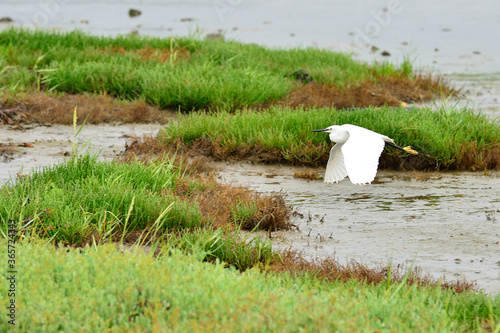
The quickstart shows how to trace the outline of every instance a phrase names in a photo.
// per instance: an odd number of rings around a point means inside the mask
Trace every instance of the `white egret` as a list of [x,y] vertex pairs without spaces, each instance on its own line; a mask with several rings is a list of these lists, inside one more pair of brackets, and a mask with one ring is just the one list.
[[383,135],[356,125],[345,124],[330,126],[324,129],[315,130],[312,132],[328,132],[331,140],[336,143],[330,150],[330,155],[325,174],[324,181],[330,183],[342,181],[347,175],[353,184],[365,184],[370,183],[374,180],[377,170],[380,156],[384,148],[385,143],[391,146],[415,155],[419,154],[409,146],[404,148],[396,145],[393,139]]

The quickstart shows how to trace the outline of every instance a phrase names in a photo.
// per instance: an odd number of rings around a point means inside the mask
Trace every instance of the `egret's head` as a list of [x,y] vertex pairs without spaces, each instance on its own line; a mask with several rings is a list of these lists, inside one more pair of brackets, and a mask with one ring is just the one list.
[[346,142],[349,137],[349,134],[347,130],[343,128],[339,125],[333,125],[326,128],[317,130],[313,130],[313,132],[325,132],[330,134],[329,136],[331,141],[335,142],[340,143]]
[[330,126],[326,128],[322,129],[314,130],[311,132],[324,132],[331,133],[338,129],[339,128],[341,127],[337,125],[333,125],[331,126]]

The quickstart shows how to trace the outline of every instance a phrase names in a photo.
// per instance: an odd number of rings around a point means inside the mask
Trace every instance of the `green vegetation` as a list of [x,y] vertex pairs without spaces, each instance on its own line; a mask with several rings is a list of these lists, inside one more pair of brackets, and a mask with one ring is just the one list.
[[[217,259],[227,262],[240,269],[246,269],[258,263],[263,263],[272,259],[270,245],[257,238],[247,242],[241,241],[238,233],[229,232],[242,226],[244,220],[240,212],[242,205],[257,207],[259,200],[248,200],[243,204],[236,200],[226,208],[235,212],[225,222],[228,227],[213,231],[211,218],[204,214],[196,202],[188,202],[186,195],[175,193],[178,181],[188,188],[211,188],[213,184],[194,179],[186,179],[180,167],[175,165],[173,158],[145,165],[138,162],[122,163],[98,162],[95,157],[86,155],[78,160],[70,159],[66,163],[46,168],[27,177],[19,179],[16,184],[6,185],[0,189],[0,232],[7,235],[7,220],[13,220],[26,239],[48,238],[58,243],[80,246],[90,243],[102,243],[127,239],[131,235],[138,235],[140,245],[157,245],[161,241],[191,253],[194,248],[203,250],[203,259],[211,261]],[[252,218],[256,213],[255,209],[247,213],[246,218]],[[212,200],[218,200],[215,194]]]
[[[217,144],[230,155],[238,151],[242,146],[259,147],[263,148],[262,155],[271,156],[267,162],[286,162],[296,164],[317,164],[326,160],[332,144],[327,135],[310,132],[335,124],[355,124],[386,135],[394,139],[401,146],[412,145],[431,166],[447,169],[477,169],[500,166],[498,156],[492,160],[490,155],[500,148],[500,126],[481,115],[469,109],[459,109],[443,106],[434,111],[428,109],[369,108],[352,111],[338,111],[328,108],[303,110],[274,107],[265,112],[249,111],[242,111],[231,114],[227,112],[209,113],[196,113],[180,116],[159,134],[159,139],[163,142],[169,143],[179,140],[188,145],[197,139],[203,138]],[[391,154],[401,156],[401,151],[386,149]]]
[[[13,187],[5,187],[1,193],[3,205],[0,209],[0,216],[21,221],[33,221],[32,231],[45,232],[47,237],[56,237],[57,241],[61,241],[73,244],[80,244],[95,233],[99,239],[106,235],[113,233],[113,229],[124,225],[128,221],[127,230],[131,231],[143,229],[160,218],[157,222],[166,228],[193,228],[201,225],[201,216],[195,207],[176,200],[170,195],[161,195],[160,190],[173,187],[179,176],[179,169],[166,162],[156,165],[145,166],[137,162],[132,164],[119,164],[99,162],[93,157],[86,155],[79,161],[70,160],[64,164],[46,168],[41,172],[35,172],[32,176],[21,180]],[[74,209],[77,202],[79,209]]]
[[[313,270],[274,272],[269,266],[282,261],[280,255],[271,250],[271,245],[252,234],[243,237],[238,228],[265,208],[257,201],[249,201],[238,191],[231,197],[230,216],[226,225],[215,229],[210,216],[203,213],[202,204],[187,200],[209,190],[210,206],[219,206],[212,184],[186,172],[188,168],[173,157],[144,164],[138,163],[98,162],[94,157],[86,155],[44,169],[5,185],[0,190],[0,231],[6,239],[8,220],[14,220],[21,242],[16,244],[17,285],[17,326],[20,331],[71,331],[134,330],[211,331],[218,330],[253,331],[384,330],[409,331],[484,331],[500,329],[500,295],[494,298],[468,291],[458,293],[436,286],[431,287],[385,276],[383,281],[371,284],[355,278],[346,282],[322,278]],[[0,293],[6,294],[8,284],[3,270],[0,279]],[[7,242],[1,240],[0,255],[6,257]],[[9,298],[0,298],[0,306],[6,308]],[[10,326],[2,320],[0,329],[5,330]],[[85,245],[78,250],[73,247]]]
[[399,69],[390,64],[366,65],[352,60],[349,55],[311,48],[290,50],[274,49],[228,41],[224,42],[218,41],[201,40],[193,37],[169,39],[133,36],[107,37],[95,37],[76,31],[65,33],[9,29],[0,32],[0,86],[12,92],[43,90],[70,93],[106,93],[122,99],[142,99],[149,103],[163,108],[172,107],[186,110],[223,107],[228,110],[278,100],[291,91],[297,80],[289,75],[298,70],[306,71],[318,82],[344,87],[357,84],[366,80],[392,75],[409,76],[412,67],[406,62]]
[[[161,160],[147,164],[98,162],[93,156],[85,155],[77,159],[71,158],[66,163],[43,169],[0,188],[0,231],[7,236],[7,220],[14,220],[22,241],[16,245],[17,279],[17,326],[20,331],[79,331],[126,330],[144,331],[161,330],[184,331],[194,330],[275,331],[362,330],[435,331],[486,330],[497,327],[499,321],[500,297],[492,298],[471,292],[456,293],[436,286],[427,287],[389,279],[382,283],[370,284],[355,279],[346,283],[335,280],[322,279],[311,271],[276,274],[268,266],[282,259],[267,243],[252,235],[242,237],[237,228],[263,208],[258,201],[232,199],[231,218],[225,227],[214,228],[209,216],[203,213],[201,204],[184,201],[182,196],[195,196],[212,189],[213,185],[188,173],[174,158]],[[3,270],[0,279],[0,293],[6,294],[8,284]],[[1,240],[0,255],[6,256],[7,243]],[[217,200],[210,191],[211,206],[217,206]],[[9,299],[3,296],[0,305],[6,308]],[[88,245],[77,250],[63,245]],[[10,326],[2,320],[0,329],[5,330]],[[116,250],[129,243],[125,253]]]
[[[226,225],[215,229],[210,216],[203,213],[201,200],[199,205],[187,199],[208,191],[212,206],[219,206],[211,183],[193,175],[174,157],[143,164],[138,162],[98,162],[95,157],[85,155],[55,166],[46,168],[5,185],[0,190],[0,231],[6,239],[8,220],[14,220],[21,241],[16,245],[17,279],[17,324],[20,331],[73,331],[131,330],[150,331],[154,329],[180,331],[193,330],[294,331],[341,330],[454,331],[467,330],[486,331],[490,328],[496,329],[499,321],[500,297],[493,298],[471,292],[458,293],[435,286],[407,284],[406,280],[386,278],[380,283],[370,284],[354,279],[347,283],[321,278],[314,270],[274,272],[269,266],[282,260],[269,244],[250,234],[243,238],[238,228],[264,208],[259,201],[249,201],[238,191],[231,197],[230,216]],[[0,275],[0,293],[4,294],[8,285],[5,274]],[[5,256],[6,242],[1,240],[0,253]],[[6,307],[9,298],[0,298],[0,305]],[[3,320],[0,326],[3,331],[10,326]],[[84,246],[78,250],[64,245]],[[126,245],[131,251],[119,252]]]
[[[210,175],[193,172],[196,167],[178,156],[145,157],[145,162],[99,162],[95,156],[78,156],[75,144],[72,158],[60,165],[44,168],[0,187],[0,232],[7,240],[9,220],[17,227],[17,328],[21,331],[251,331],[457,331],[500,332],[500,295],[493,298],[461,288],[448,289],[411,275],[404,278],[362,267],[358,270],[340,269],[333,263],[322,265],[293,259],[272,250],[270,242],[240,230],[273,230],[290,228],[290,210],[281,195],[267,196],[216,182]],[[233,155],[265,161],[299,164],[325,163],[331,145],[327,135],[310,132],[333,124],[352,123],[388,135],[400,145],[411,145],[420,152],[421,166],[448,169],[479,169],[500,167],[500,126],[467,109],[410,110],[386,107],[339,111],[328,108],[295,109],[279,106],[265,107],[289,94],[300,82],[292,73],[301,69],[315,79],[315,98],[321,99],[325,86],[346,89],[383,78],[411,78],[412,70],[409,60],[397,68],[390,63],[367,65],[355,62],[347,55],[314,49],[279,50],[231,42],[201,40],[193,37],[165,39],[133,36],[95,37],[79,32],[63,32],[0,30],[0,89],[7,97],[43,91],[50,94],[97,93],[127,100],[141,100],[161,108],[208,109],[213,111],[180,115],[154,139],[141,144],[157,154],[165,148],[210,146],[213,156]],[[0,265],[0,295],[8,292],[7,265]],[[6,258],[7,242],[0,240],[0,255]],[[388,149],[385,156],[400,157],[402,153]],[[5,309],[10,298],[0,297],[0,305]],[[2,319],[0,331],[12,328]],[[403,94],[396,94],[393,101],[397,106]],[[253,106],[265,106],[259,111],[246,110]]]
[[[263,274],[253,268],[242,273],[219,263],[213,264],[201,263],[195,255],[185,255],[174,249],[155,258],[140,251],[121,253],[112,245],[86,248],[82,250],[60,249],[38,242],[23,242],[17,246],[18,265],[17,328],[22,332],[45,331],[80,331],[84,332],[117,331],[142,331],[202,332],[225,331],[264,332],[371,331],[423,332],[499,331],[500,296],[492,299],[482,294],[467,293],[457,294],[436,288],[418,288],[401,283],[372,286],[353,281],[346,283],[325,283],[310,277],[293,277],[286,274]],[[0,280],[0,294],[5,295],[7,291],[6,268],[3,264]],[[1,241],[0,256],[6,257],[6,243]],[[1,297],[0,305],[4,310],[7,306],[8,297]],[[5,332],[10,326],[2,319],[0,329]]]

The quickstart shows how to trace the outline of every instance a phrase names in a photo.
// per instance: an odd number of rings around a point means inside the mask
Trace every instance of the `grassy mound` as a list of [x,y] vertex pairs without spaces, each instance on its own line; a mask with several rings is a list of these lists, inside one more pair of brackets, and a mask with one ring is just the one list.
[[[65,33],[9,29],[0,32],[0,86],[14,93],[44,90],[74,94],[91,93],[109,94],[121,99],[139,99],[162,108],[177,108],[190,111],[194,109],[221,108],[232,110],[243,107],[268,105],[281,100],[289,100],[293,105],[297,99],[302,100],[300,90],[304,83],[313,78],[312,87],[321,95],[332,95],[321,105],[359,106],[355,100],[358,93],[350,94],[349,89],[358,89],[363,83],[373,86],[361,96],[380,95],[381,88],[383,97],[365,101],[379,105],[398,103],[405,99],[424,99],[442,91],[439,82],[435,80],[413,80],[411,66],[407,60],[399,69],[388,63],[368,65],[353,60],[349,55],[311,48],[286,50],[265,48],[253,44],[248,45],[230,41],[220,41],[200,40],[193,37],[168,39],[132,36],[108,37],[95,37],[76,31]],[[374,82],[384,78],[401,81],[379,87]],[[399,89],[409,84],[413,93],[406,89]],[[336,89],[337,98],[327,89]],[[296,88],[298,92],[289,96]]]
[[[251,159],[258,162],[315,165],[325,164],[332,144],[327,135],[310,132],[314,129],[324,128],[331,125],[348,123],[358,125],[386,135],[394,139],[396,143],[402,146],[411,145],[421,154],[417,156],[403,154],[395,149],[387,148],[381,159],[381,167],[416,169],[469,170],[480,170],[498,168],[500,164],[500,126],[483,116],[468,109],[459,109],[443,107],[434,111],[426,109],[370,108],[347,111],[337,111],[330,108],[304,110],[275,107],[265,112],[243,111],[232,114],[227,112],[209,113],[192,113],[188,115],[180,116],[159,134],[156,145],[167,147],[174,146],[222,159]],[[141,147],[145,151],[156,148],[149,142]]]

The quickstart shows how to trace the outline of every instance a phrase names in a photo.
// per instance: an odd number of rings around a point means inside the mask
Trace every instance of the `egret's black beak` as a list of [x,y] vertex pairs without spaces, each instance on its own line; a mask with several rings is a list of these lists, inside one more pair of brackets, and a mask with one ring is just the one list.
[[311,132],[324,132],[328,130],[326,127],[325,129],[322,129],[314,130]]

